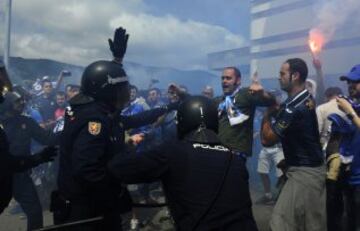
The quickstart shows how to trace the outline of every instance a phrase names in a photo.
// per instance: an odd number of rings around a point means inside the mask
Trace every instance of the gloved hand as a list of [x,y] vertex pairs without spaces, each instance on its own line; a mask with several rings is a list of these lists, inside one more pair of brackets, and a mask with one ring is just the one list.
[[108,39],[110,50],[112,53],[114,58],[116,58],[122,60],[126,52],[128,39],[129,39],[129,34],[126,34],[126,30],[124,28],[120,27],[115,30],[115,31],[113,40],[109,39]]
[[41,151],[33,155],[33,160],[35,164],[41,164],[46,162],[53,161],[55,156],[56,156],[58,152],[58,148],[57,148],[53,146],[48,146],[50,147],[46,147]]

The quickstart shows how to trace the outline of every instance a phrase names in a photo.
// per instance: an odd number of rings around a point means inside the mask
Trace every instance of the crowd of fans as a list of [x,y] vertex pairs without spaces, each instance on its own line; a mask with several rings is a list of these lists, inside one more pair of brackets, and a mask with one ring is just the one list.
[[[26,87],[14,86],[13,91],[20,95],[16,102],[22,106],[22,114],[32,118],[41,128],[45,132],[56,134],[62,131],[64,124],[64,116],[70,100],[80,92],[80,86],[75,84],[62,85],[62,78],[70,74],[64,70],[57,81],[53,82],[47,77]],[[309,92],[316,100],[317,106],[316,110],[318,127],[325,159],[329,142],[331,143],[331,134],[332,121],[328,119],[330,115],[335,113],[343,117],[353,115],[355,125],[358,119],[354,107],[344,98],[342,90],[338,87],[331,86],[324,90],[324,79],[321,69],[321,64],[319,60],[315,60],[314,65],[317,74],[314,80],[308,79],[305,85]],[[270,147],[260,147],[260,130],[255,128],[253,133],[254,143],[254,157],[244,156],[249,159],[248,164],[251,176],[255,175],[254,170],[258,172],[265,192],[262,197],[257,199],[255,203],[264,204],[275,204],[286,177],[282,167],[284,156],[281,143],[278,142]],[[138,145],[132,147],[137,154],[149,150],[163,142],[167,142],[177,138],[176,121],[176,111],[174,110],[159,118],[155,123],[126,131],[126,139],[128,143],[140,141]],[[186,86],[174,84],[165,89],[161,89],[154,87],[139,90],[137,86],[131,85],[129,89],[130,93],[130,101],[122,111],[121,115],[130,116],[171,103],[181,100],[178,89],[183,94],[188,94]],[[40,214],[32,213],[32,208],[40,205],[25,205],[24,203],[39,203],[39,197],[44,209],[48,207],[50,192],[55,185],[56,162],[34,168],[31,175],[34,182],[27,185],[18,185],[18,190],[29,191],[28,187],[33,187],[31,184],[35,185],[40,196],[32,194],[15,197],[25,211],[29,221],[35,221],[42,223],[42,218],[35,219]],[[134,195],[140,201],[151,203],[158,199],[156,195],[150,192],[161,191],[159,182],[151,185],[145,184],[132,186]],[[214,98],[214,87],[206,85],[196,93],[209,98]],[[42,144],[47,143],[43,140],[38,140],[34,135],[30,151],[34,153],[38,151]],[[277,106],[284,101],[283,93],[278,89],[274,89],[268,92],[277,97]],[[265,111],[260,107],[256,112],[253,119],[259,126]],[[349,90],[360,91],[351,87],[351,81],[358,83],[360,79],[358,75],[355,80],[344,78],[349,84]],[[271,186],[271,179],[278,180],[276,193]],[[276,170],[276,177],[269,177],[272,168]],[[257,106],[267,105],[267,101],[259,102]],[[232,89],[236,94],[241,91],[238,84],[238,89]],[[28,196],[33,197],[27,202],[23,198]],[[229,71],[236,73],[236,69],[230,67]],[[258,90],[254,84],[250,90]],[[137,219],[135,212],[132,219]],[[219,111],[221,111],[221,104],[219,104]],[[249,118],[243,118],[244,122]],[[253,124],[250,124],[251,128],[251,132]],[[222,102],[227,103],[226,99]]]

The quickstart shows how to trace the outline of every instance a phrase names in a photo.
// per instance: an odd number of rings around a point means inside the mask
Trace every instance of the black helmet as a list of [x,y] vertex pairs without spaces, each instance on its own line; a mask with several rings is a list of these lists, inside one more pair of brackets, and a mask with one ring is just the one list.
[[24,102],[22,101],[23,99],[21,95],[17,92],[13,91],[14,92],[9,92],[5,93],[3,102],[0,106],[0,113],[3,114],[7,112],[14,112],[14,105],[18,102],[22,103],[21,107],[18,112],[21,113],[23,109],[23,104]]
[[182,103],[179,106],[177,114],[177,124],[178,136],[181,140],[184,136],[192,131],[204,129],[208,129],[214,131],[216,134],[218,131],[218,116],[217,105],[211,100],[203,96],[191,96]]
[[97,61],[93,63],[86,67],[83,73],[81,83],[81,90],[83,94],[93,97],[96,100],[101,101],[106,103],[111,102],[118,99],[120,87],[127,86],[128,82],[128,78],[124,70],[121,65],[114,62],[101,60],[103,61]]

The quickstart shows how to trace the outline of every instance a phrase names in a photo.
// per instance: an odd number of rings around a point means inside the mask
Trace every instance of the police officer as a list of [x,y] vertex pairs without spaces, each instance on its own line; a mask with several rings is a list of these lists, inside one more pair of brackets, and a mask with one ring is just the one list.
[[[24,99],[16,92],[9,92],[5,94],[5,101],[1,106],[1,110],[0,122],[2,125],[5,133],[8,138],[9,145],[9,149],[12,155],[17,156],[27,156],[31,155],[31,143],[33,139],[44,145],[55,145],[57,141],[56,137],[52,132],[44,130],[32,118],[22,115],[24,108]],[[28,223],[27,225],[29,230],[42,227],[43,223],[42,208],[33,182],[30,176],[30,171],[24,171],[19,173],[14,174],[13,181],[13,195],[15,199],[21,206],[26,214]]]
[[[12,193],[13,173],[18,172],[24,171],[45,162],[50,161],[56,154],[56,149],[52,147],[45,148],[44,150],[39,153],[32,155],[17,155],[17,156],[10,154],[8,141],[2,125],[0,127],[0,186],[0,215],[8,205],[12,197]],[[9,80],[4,66],[0,62],[0,105],[4,102],[5,98],[3,96],[5,91],[11,90],[11,84]]]
[[138,155],[128,155],[116,156],[109,164],[109,171],[123,182],[129,183],[150,182],[160,179],[163,184],[170,210],[178,230],[243,230],[249,231],[257,230],[252,213],[248,182],[248,173],[245,166],[245,161],[242,157],[234,155],[228,148],[222,145],[217,135],[218,127],[217,106],[208,98],[201,96],[192,96],[179,105],[177,117],[177,131],[179,139],[163,144],[154,150]]
[[158,117],[167,112],[168,108],[164,107],[141,113],[131,117],[119,116],[120,112],[129,101],[129,87],[128,78],[121,64],[122,58],[125,53],[128,36],[123,28],[116,29],[114,42],[110,43],[112,48],[118,52],[114,61],[97,61],[86,67],[82,76],[81,85],[81,92],[69,101],[71,109],[66,111],[64,128],[61,139],[60,150],[60,160],[58,180],[58,192],[53,194],[54,221],[58,224],[102,216],[103,220],[97,223],[85,224],[71,230],[121,230],[121,223],[120,214],[131,209],[131,200],[127,189],[122,186],[121,182],[115,181],[107,169],[107,162],[116,155],[121,155],[125,152],[124,135],[124,130],[145,125],[155,121]]

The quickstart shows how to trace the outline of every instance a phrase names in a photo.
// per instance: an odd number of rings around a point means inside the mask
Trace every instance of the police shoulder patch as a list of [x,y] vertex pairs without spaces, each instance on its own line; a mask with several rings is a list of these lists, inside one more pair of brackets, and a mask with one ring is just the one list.
[[92,121],[88,123],[88,130],[91,135],[96,135],[100,134],[101,130],[101,126],[102,126],[100,122],[92,122]]

